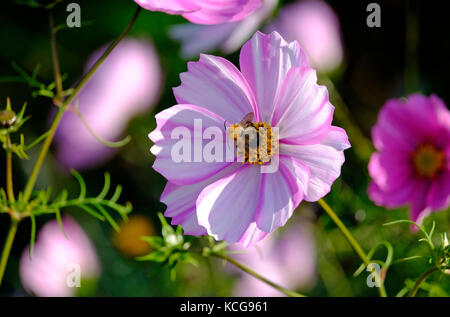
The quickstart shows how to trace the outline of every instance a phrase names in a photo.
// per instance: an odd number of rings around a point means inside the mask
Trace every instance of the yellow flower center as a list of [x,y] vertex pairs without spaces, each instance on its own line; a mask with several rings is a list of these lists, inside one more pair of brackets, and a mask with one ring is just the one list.
[[428,178],[432,178],[444,168],[445,159],[445,155],[442,151],[431,144],[424,144],[420,145],[413,155],[413,164],[416,171],[420,176]]
[[240,159],[242,163],[263,165],[270,162],[271,157],[275,154],[278,148],[278,137],[270,125],[265,122],[250,122],[242,123],[232,124],[227,130],[228,137],[234,141],[234,145],[238,159]]

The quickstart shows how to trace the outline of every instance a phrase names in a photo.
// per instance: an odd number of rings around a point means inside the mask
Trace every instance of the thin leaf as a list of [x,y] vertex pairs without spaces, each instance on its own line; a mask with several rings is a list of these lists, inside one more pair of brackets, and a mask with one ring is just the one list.
[[120,232],[120,228],[118,224],[117,223],[101,205],[95,205],[95,206],[101,213],[106,219],[114,229],[115,230],[118,232]]
[[122,187],[121,185],[117,185],[117,186],[112,198],[108,201],[115,203],[118,200],[120,196],[122,191]]
[[82,209],[90,214],[96,218],[102,221],[105,221],[105,217],[104,217],[100,214],[91,208],[85,205],[78,205],[77,207],[81,208]]
[[30,144],[24,147],[24,150],[27,151],[35,146],[45,139],[48,135],[50,131],[48,131],[46,132],[40,136]]
[[110,174],[106,172],[104,175],[104,186],[102,190],[98,196],[95,198],[98,200],[102,200],[105,198],[109,191],[110,187]]
[[86,185],[84,180],[82,177],[76,170],[72,169],[71,170],[72,175],[76,178],[80,186],[80,193],[78,199],[79,201],[83,201],[85,199],[86,195]]
[[85,119],[81,113],[76,109],[73,109],[73,111],[79,118],[82,123],[88,130],[93,137],[99,142],[108,147],[113,148],[119,148],[124,146],[130,142],[132,137],[128,136],[127,136],[123,139],[119,141],[114,142],[112,141],[108,141],[104,139],[95,132],[94,130]]
[[58,209],[55,210],[56,217],[60,230],[65,238],[68,239],[68,238],[65,232],[62,221],[61,216],[60,210]]

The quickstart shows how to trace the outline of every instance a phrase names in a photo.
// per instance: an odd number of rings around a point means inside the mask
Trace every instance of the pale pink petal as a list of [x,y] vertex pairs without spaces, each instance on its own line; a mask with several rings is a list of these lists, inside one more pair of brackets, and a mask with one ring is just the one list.
[[[202,134],[204,130],[209,127],[216,127],[222,131],[224,119],[205,109],[194,105],[176,105],[161,112],[156,115],[157,124],[157,128],[150,133],[149,137],[155,144],[150,150],[156,157],[153,168],[160,173],[171,182],[182,185],[192,184],[209,178],[226,167],[231,164],[222,159],[218,162],[214,161],[209,163],[205,162],[202,149],[208,143],[213,141],[207,139],[203,139]],[[177,143],[182,142],[182,139],[172,138],[172,132],[186,127],[189,136],[184,143],[190,147],[189,161],[175,162],[172,151],[173,152]],[[221,140],[215,140],[222,148],[224,154],[226,146],[225,133],[221,133]],[[195,119],[200,120],[203,128],[199,129],[200,135],[194,132]],[[200,154],[196,161],[195,153]]]
[[328,135],[333,117],[334,108],[329,101],[328,92],[326,87],[317,85],[317,76],[315,71],[308,67],[294,67],[289,71],[283,84],[272,117],[272,125],[279,127],[280,141],[285,143],[304,144],[314,144],[318,143]]
[[234,30],[227,41],[223,43],[221,47],[224,53],[230,54],[240,49],[246,41],[250,39],[265,21],[268,19],[275,9],[278,3],[278,0],[263,0],[263,5],[258,9],[253,12],[253,13],[237,23]]
[[307,190],[309,181],[310,173],[309,169],[301,162],[292,157],[280,156],[279,164],[279,170],[274,173],[270,173],[262,174],[262,183],[260,196],[255,220],[259,228],[265,232],[271,232],[280,227],[285,225],[287,221],[291,216],[294,210],[300,203],[304,194]]
[[261,184],[261,175],[259,166],[255,166],[243,165],[239,170],[227,177],[223,178],[208,186],[201,192],[197,200],[197,215],[200,225],[206,228],[207,232],[217,240],[225,240],[230,243],[234,243],[240,241],[247,231],[250,225],[254,222],[253,218],[258,204]]
[[[161,197],[161,201],[168,206],[164,215],[172,218],[171,225],[178,225],[183,226],[184,234],[197,236],[206,235],[206,230],[198,224],[198,220],[196,214],[196,210],[195,201],[201,189],[192,188],[197,184],[191,185],[178,185],[168,182]],[[186,187],[192,187],[190,188],[184,188]]]
[[33,251],[31,259],[27,247],[23,253],[20,262],[20,276],[22,284],[28,292],[37,296],[66,297],[75,295],[75,289],[68,286],[67,281],[69,275],[74,269],[74,265],[79,266],[82,280],[95,279],[100,273],[100,264],[94,247],[86,234],[82,229],[72,218],[64,217],[62,221],[67,238],[63,234],[56,220],[48,222],[39,232]]
[[217,114],[232,123],[240,122],[245,115],[251,112],[255,112],[254,97],[246,81],[236,67],[231,63],[223,58],[201,54],[199,62],[192,62],[188,63],[188,72],[180,74],[180,77],[182,82],[180,86],[173,89],[175,97],[180,104],[186,103],[203,107]]
[[206,230],[198,224],[198,220],[196,214],[196,209],[195,204],[192,208],[180,214],[172,217],[171,225],[180,225],[183,229],[184,235],[201,236],[207,234]]
[[292,156],[306,165],[310,171],[310,179],[307,192],[304,199],[308,201],[316,201],[326,195],[330,190],[332,184],[339,176],[341,172],[341,167],[345,160],[343,150],[351,147],[346,134],[343,129],[336,127],[332,127],[329,134],[320,144],[312,145],[300,145],[280,144],[280,154]]
[[182,14],[186,19],[194,23],[201,24],[218,24],[228,22],[233,22],[238,21],[244,18],[261,6],[261,0],[191,0],[200,6],[202,9],[189,13]]
[[[244,248],[236,244],[228,246],[230,251],[235,251],[232,255],[232,257],[249,268],[261,273],[272,281],[289,289],[297,289],[300,285],[303,289],[313,286],[317,274],[316,269],[317,265],[316,260],[314,237],[305,218],[299,221],[291,220],[293,222],[281,231],[271,235],[254,246],[248,248]],[[282,296],[283,294],[257,279],[247,274],[243,274],[235,285],[234,296]],[[230,266],[231,272],[241,273],[241,271]]]
[[151,11],[159,11],[164,12],[170,14],[180,14],[197,11],[201,9],[201,5],[197,4],[198,1],[194,0],[135,0],[136,3],[145,9]]
[[206,230],[199,225],[196,212],[196,204],[197,198],[202,190],[207,186],[216,181],[234,172],[239,168],[242,167],[242,163],[234,163],[229,166],[208,179],[191,185],[178,185],[168,182],[161,196],[161,202],[167,205],[167,208],[164,215],[172,218],[172,225],[182,225],[185,234],[198,236],[199,235],[206,235]]
[[203,25],[187,23],[183,24],[174,25],[170,30],[170,37],[181,42],[181,55],[185,58],[189,58],[198,56],[201,53],[211,52],[222,45],[230,36],[239,24],[237,23],[226,23],[214,25]]
[[262,23],[266,20],[276,7],[278,0],[264,0],[262,6],[253,12],[243,20],[236,22],[231,22],[213,25],[204,25],[188,23],[180,24],[174,26],[170,28],[170,36],[174,39],[182,42],[181,53],[184,58],[191,58],[197,56],[201,53],[208,53],[218,49],[227,54],[233,53],[242,47],[242,46],[258,29]]
[[336,14],[330,5],[324,1],[316,0],[307,0],[305,1],[297,1],[283,6],[276,21],[269,26],[269,29],[278,31],[287,41],[298,41],[301,46],[307,53],[312,66],[320,72],[327,72],[332,71],[338,67],[343,60],[344,54],[344,50],[342,42],[339,20]]
[[[96,133],[104,139],[111,141],[116,141],[122,139],[125,130],[130,120],[135,116],[152,109],[159,97],[162,85],[162,73],[159,59],[151,42],[141,39],[133,39],[127,38],[119,44],[116,48],[106,59],[76,97],[72,104],[78,106],[78,110]],[[97,140],[83,124],[79,117],[68,110],[64,115],[55,136],[55,143],[57,143],[56,155],[57,161],[67,169],[73,168],[80,170],[98,166],[112,157],[119,150],[108,148]],[[105,45],[91,55],[85,67],[86,71],[96,62],[106,49]]]
[[240,21],[241,20],[247,17],[253,12],[262,6],[263,4],[266,0],[248,0],[240,12],[235,15],[230,22]]
[[259,111],[256,118],[260,121],[269,121],[275,105],[280,89],[288,72],[292,67],[299,66],[309,67],[307,58],[304,52],[302,51],[297,42],[287,43],[276,31],[268,35],[258,32],[243,46],[240,56],[240,67],[243,74],[254,93]]
[[238,242],[241,244],[245,247],[247,247],[253,245],[259,241],[265,238],[268,234],[268,233],[261,230],[260,230],[255,222],[254,222],[249,225],[249,226],[247,230]]

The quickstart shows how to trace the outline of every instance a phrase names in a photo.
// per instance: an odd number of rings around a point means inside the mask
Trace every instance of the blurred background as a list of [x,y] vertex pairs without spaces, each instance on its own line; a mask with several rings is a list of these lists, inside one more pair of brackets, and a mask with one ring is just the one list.
[[[110,171],[112,183],[124,185],[123,202],[131,201],[135,209],[119,235],[110,226],[76,210],[66,210],[66,220],[80,243],[72,246],[86,262],[92,277],[77,293],[61,293],[62,296],[280,296],[276,292],[260,285],[258,281],[215,259],[201,259],[198,267],[187,264],[178,268],[176,281],[171,280],[168,270],[150,262],[138,262],[133,259],[150,251],[149,246],[138,239],[140,235],[158,235],[161,228],[156,214],[166,208],[159,200],[166,180],[151,168],[154,158],[150,152],[151,142],[146,135],[155,128],[154,114],[175,104],[171,88],[179,85],[179,74],[187,70],[186,61],[198,59],[198,50],[222,55],[238,66],[239,48],[258,29],[264,31],[276,30],[289,40],[299,40],[314,65],[319,71],[319,81],[328,86],[332,102],[336,107],[335,124],[347,129],[353,147],[346,151],[346,163],[326,200],[350,228],[366,251],[384,239],[394,244],[394,258],[428,254],[426,246],[417,242],[419,235],[411,232],[408,225],[382,227],[383,222],[409,218],[407,208],[389,211],[372,204],[366,193],[369,180],[367,164],[373,150],[369,133],[377,118],[378,112],[387,99],[403,97],[412,92],[437,95],[449,105],[448,75],[450,71],[450,30],[443,2],[394,0],[377,2],[381,7],[381,28],[369,28],[366,23],[368,1],[282,1],[266,0],[264,7],[239,24],[219,26],[215,29],[189,25],[182,17],[147,11],[142,12],[128,39],[122,42],[80,95],[80,110],[97,133],[107,140],[118,140],[127,135],[132,137],[131,143],[118,150],[110,150],[92,138],[73,113],[66,116],[39,178],[38,187],[52,186],[56,192],[65,187],[76,196],[79,188],[67,169],[76,168],[85,178],[89,193],[95,195],[102,189],[104,171]],[[337,228],[317,205],[303,202],[288,223],[255,249],[246,250],[235,258],[286,287],[298,290],[310,296],[377,296],[377,291],[366,286],[366,274],[353,278],[360,261]],[[27,100],[32,118],[22,129],[29,141],[48,130],[54,107],[48,98],[33,95],[34,89],[18,78],[17,65],[30,74],[40,64],[37,80],[48,84],[53,81],[48,10],[32,8],[5,0],[0,15],[0,108],[4,108],[9,95],[16,111]],[[60,29],[57,38],[65,89],[73,86],[109,42],[120,34],[133,14],[136,4],[131,0],[99,1],[77,0],[81,8],[82,28]],[[29,242],[30,224],[26,221],[20,226],[0,293],[1,296],[45,295],[54,276],[45,276],[52,259],[60,249],[47,245],[48,235],[59,235],[53,230],[52,217],[37,218],[38,230],[37,257],[42,256],[41,267],[31,266],[23,256]],[[386,287],[388,294],[394,295],[405,286],[405,281],[414,280],[427,269],[427,261],[419,260],[393,265],[388,272]],[[446,276],[438,280],[431,277],[418,295],[449,296],[450,278]],[[16,189],[24,186],[38,152],[35,147],[29,161],[14,160]],[[447,211],[431,215],[425,220],[426,227],[436,221],[436,232],[449,232],[450,217]],[[71,1],[62,1],[54,9],[56,24],[64,24],[67,16],[66,7]],[[0,244],[4,241],[9,223],[7,215],[0,215]],[[381,247],[374,257],[385,260],[385,252]],[[38,269],[44,281],[33,279]],[[5,165],[5,157],[0,155],[0,167]],[[0,184],[4,188],[4,177],[1,173]]]

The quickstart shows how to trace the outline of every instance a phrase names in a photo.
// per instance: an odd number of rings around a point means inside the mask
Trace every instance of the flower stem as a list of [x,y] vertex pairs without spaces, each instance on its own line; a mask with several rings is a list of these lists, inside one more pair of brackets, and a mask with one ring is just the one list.
[[[11,150],[8,149],[6,152],[6,182],[8,199],[9,199],[11,203],[14,203],[15,201],[13,186],[12,167],[12,154]],[[7,139],[8,147],[11,143],[9,135],[8,134]]]
[[[135,13],[127,26],[120,36],[111,44],[93,66],[89,70],[74,89],[72,94],[61,104],[42,147],[41,151],[35,164],[30,177],[25,187],[23,199],[25,204],[30,198],[33,190],[39,173],[45,158],[47,154],[63,115],[74,98],[113,50],[129,32],[138,18],[141,9],[139,6]],[[58,65],[58,61],[57,56],[53,55],[54,65]],[[57,44],[53,44],[56,41],[54,36],[52,35],[52,47]],[[59,67],[60,66],[55,66],[55,75]],[[53,49],[53,53],[57,53],[57,51]],[[56,77],[56,82],[59,82]],[[57,78],[60,75],[56,75]]]
[[55,99],[59,104],[62,100],[63,92],[62,78],[60,70],[60,67],[57,47],[56,40],[56,31],[54,21],[53,13],[51,11],[50,16],[50,22],[51,38],[52,54],[52,58],[54,73],[54,77],[56,86],[56,90],[57,94]]
[[412,289],[411,290],[408,295],[408,297],[415,297],[422,283],[426,280],[429,275],[438,270],[438,268],[434,267],[433,267],[422,274],[416,282]]
[[19,223],[20,222],[14,219],[11,219],[11,223],[7,238],[3,249],[0,261],[0,286],[1,286],[6,267],[10,253],[15,237]]
[[245,266],[239,262],[228,256],[223,254],[213,252],[209,254],[217,257],[227,261],[234,265],[245,272],[253,276],[263,282],[276,289],[286,295],[290,297],[305,297],[305,295],[300,294],[296,292],[289,290],[267,279],[256,272]]
[[[368,257],[359,244],[344,224],[337,215],[332,209],[323,199],[319,199],[318,202],[325,211],[342,232],[347,240],[358,255],[366,266],[367,266],[371,263]],[[382,280],[381,286],[377,288],[381,297],[387,297],[387,295],[384,287],[384,283]]]

